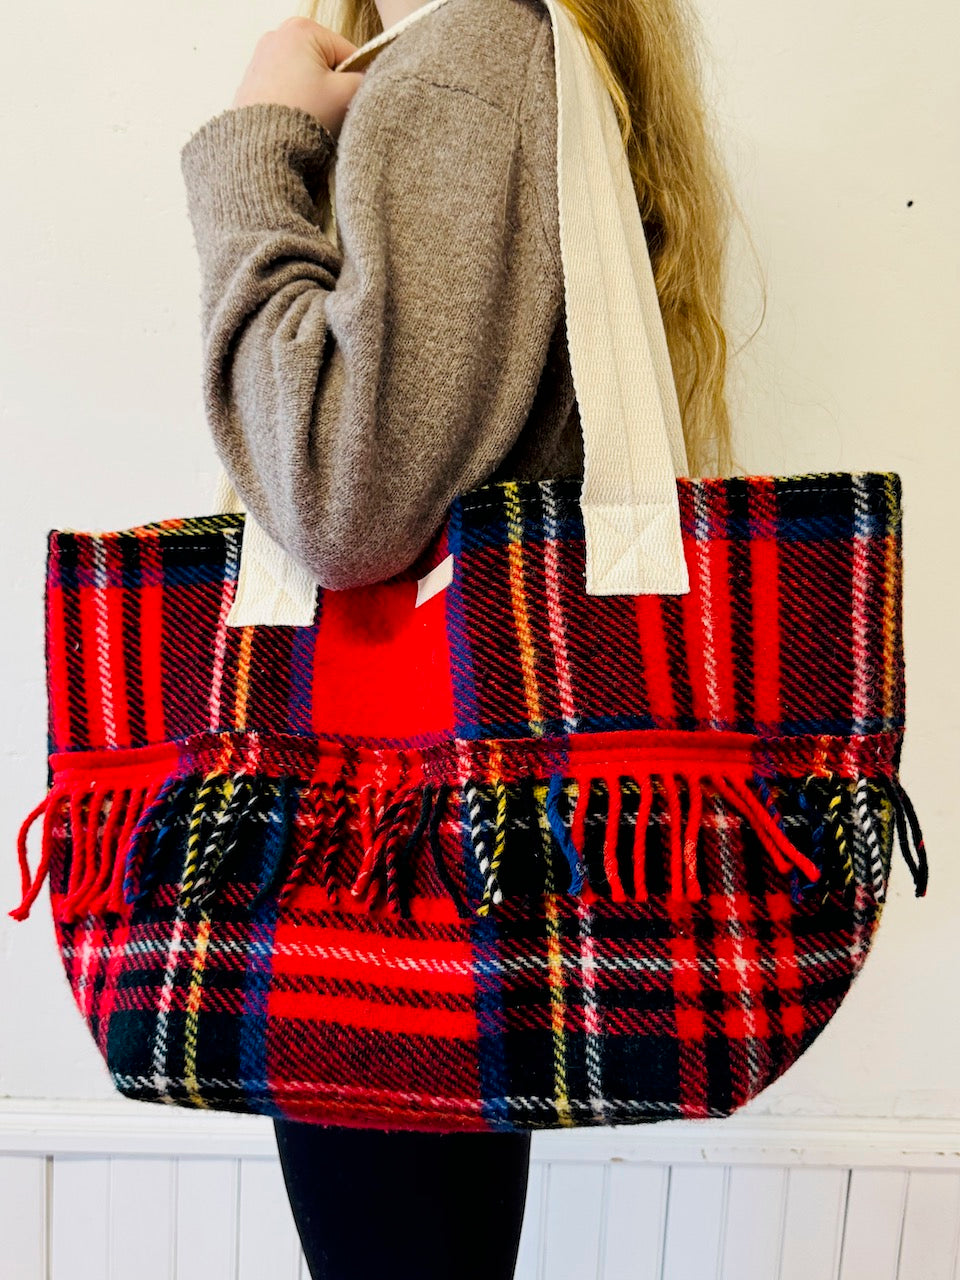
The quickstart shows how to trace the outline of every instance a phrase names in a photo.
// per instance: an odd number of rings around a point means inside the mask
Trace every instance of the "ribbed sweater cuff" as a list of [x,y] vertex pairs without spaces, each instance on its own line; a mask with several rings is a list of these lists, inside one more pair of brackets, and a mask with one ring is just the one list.
[[329,164],[336,152],[337,140],[315,116],[300,108],[274,103],[259,103],[223,110],[194,132],[179,153],[193,221],[212,219],[216,227],[271,227],[296,226],[300,217],[316,222],[315,201],[323,185]]

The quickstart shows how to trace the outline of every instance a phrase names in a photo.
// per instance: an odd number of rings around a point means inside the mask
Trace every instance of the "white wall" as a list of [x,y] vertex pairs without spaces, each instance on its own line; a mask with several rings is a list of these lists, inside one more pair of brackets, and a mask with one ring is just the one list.
[[[958,46],[960,10],[946,0],[921,0],[909,13],[889,0],[867,6],[814,0],[801,10],[750,0],[703,0],[720,128],[770,290],[764,327],[735,364],[733,386],[742,458],[752,472],[892,468],[904,477],[908,725],[901,775],[923,823],[931,861],[930,894],[918,902],[900,856],[875,950],[840,1013],[809,1052],[749,1109],[758,1116],[960,1119],[957,900],[960,872],[953,859],[960,694],[955,656],[958,358]],[[8,461],[0,473],[4,598],[0,812],[0,902],[6,910],[20,899],[14,840],[20,820],[45,792],[45,709],[41,623],[45,538],[50,527],[113,528],[210,509],[215,461],[200,403],[199,279],[179,167],[179,149],[192,131],[228,104],[259,35],[296,10],[255,0],[241,7],[196,0],[130,7],[111,0],[83,6],[54,0],[43,7],[6,6],[0,20],[3,307],[0,311],[0,418]],[[113,1097],[104,1068],[70,999],[41,900],[27,924],[0,918],[0,1099],[71,1099],[81,1108]],[[739,233],[735,245],[732,343],[738,347],[758,319],[759,295],[753,262]]]

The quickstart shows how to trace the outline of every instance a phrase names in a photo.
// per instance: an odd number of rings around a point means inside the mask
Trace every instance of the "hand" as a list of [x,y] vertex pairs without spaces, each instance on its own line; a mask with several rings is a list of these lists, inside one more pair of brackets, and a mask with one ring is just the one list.
[[357,48],[339,33],[305,17],[296,16],[287,19],[277,28],[264,34],[257,43],[253,56],[231,106],[235,108],[256,103],[276,103],[300,108],[315,116],[336,138],[339,134],[349,102],[362,81],[364,72],[336,72],[335,67]]

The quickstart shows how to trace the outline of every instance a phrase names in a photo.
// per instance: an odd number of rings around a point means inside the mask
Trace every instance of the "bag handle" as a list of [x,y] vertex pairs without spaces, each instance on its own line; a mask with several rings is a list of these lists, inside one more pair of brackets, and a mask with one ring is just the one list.
[[[691,589],[683,550],[676,478],[688,473],[678,400],[647,242],[613,104],[579,26],[557,0],[543,0],[550,14],[554,41],[558,116],[557,163],[559,225],[569,353],[584,442],[584,473],[580,501],[585,534],[586,594],[685,594]],[[259,527],[247,511],[236,594],[227,625],[312,625],[318,585]],[[355,50],[337,69],[362,69],[401,32],[447,2],[431,0]],[[244,504],[226,475],[220,477],[216,499],[218,511],[245,512]]]

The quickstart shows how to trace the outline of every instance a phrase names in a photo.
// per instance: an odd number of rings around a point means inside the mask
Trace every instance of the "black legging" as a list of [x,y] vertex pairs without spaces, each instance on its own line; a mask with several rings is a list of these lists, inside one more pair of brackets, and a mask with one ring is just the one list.
[[530,1132],[453,1132],[388,1131],[273,1120],[286,1189],[312,1280],[513,1280],[529,1175]]

